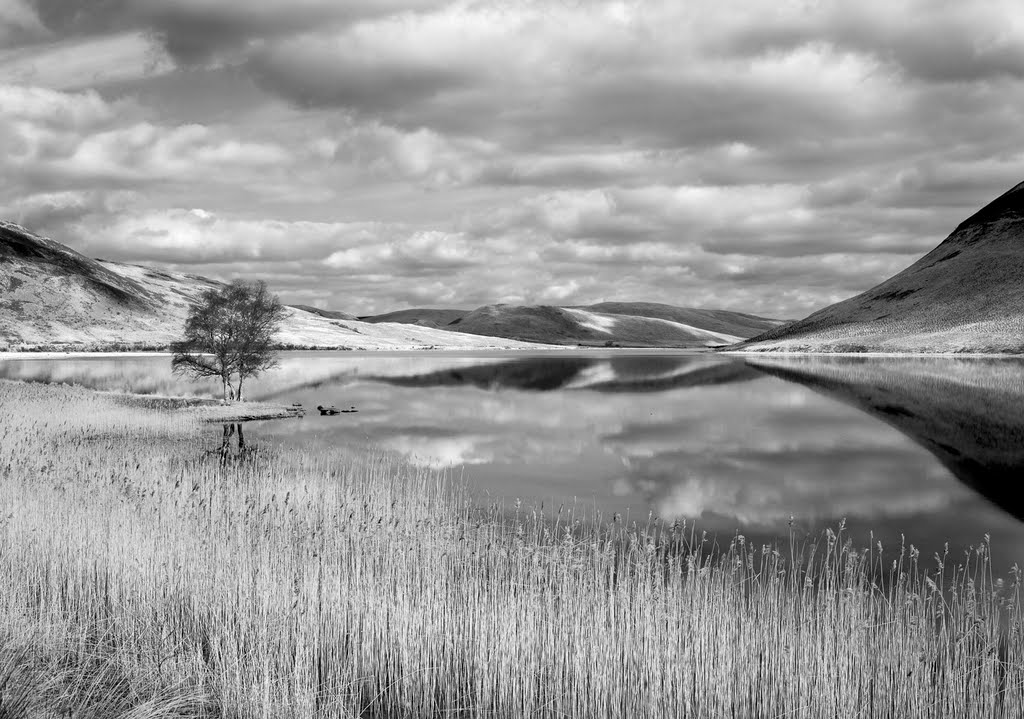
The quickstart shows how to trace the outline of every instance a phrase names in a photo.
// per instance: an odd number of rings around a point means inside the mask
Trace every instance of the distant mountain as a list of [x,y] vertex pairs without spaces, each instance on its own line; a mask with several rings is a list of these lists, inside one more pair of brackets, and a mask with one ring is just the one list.
[[587,306],[537,306],[491,305],[471,310],[447,309],[411,309],[359,318],[368,322],[393,322],[414,324],[465,333],[563,345],[642,347],[699,347],[729,344],[765,331],[783,322],[730,311],[683,308],[665,304],[636,302],[606,302]]
[[784,320],[770,319],[748,314],[724,310],[684,308],[666,304],[642,302],[603,302],[574,308],[605,314],[634,316],[666,320],[725,334],[749,337],[769,330],[785,323]]
[[893,352],[1024,352],[1024,183],[1020,183],[959,225],[940,245],[905,270],[864,293],[821,310],[799,321],[768,331],[735,348],[750,351],[810,351],[817,352],[870,351]]
[[378,315],[358,317],[362,322],[379,323],[387,322],[409,324],[438,328],[447,328],[453,321],[461,319],[471,311],[469,310],[420,308],[422,309],[412,309],[400,310]]
[[[716,316],[702,315],[710,312],[639,303],[614,303],[609,306],[622,310],[632,307],[646,308],[641,311],[653,312],[660,307],[661,314],[680,318],[675,320],[662,317],[594,311],[594,307],[587,308],[577,307],[493,305],[481,307],[452,322],[446,329],[480,335],[497,336],[527,341],[570,345],[649,347],[705,347],[726,345],[750,336],[773,321],[757,318],[762,324],[755,329],[750,329],[751,316],[712,310]],[[739,322],[730,323],[727,318],[735,314]]]
[[[54,240],[40,237],[17,225],[0,221],[0,349],[131,349],[164,347],[180,336],[190,307],[206,290],[220,286],[218,282],[195,275],[169,272],[143,266],[92,259]],[[363,349],[403,349],[442,348],[455,349],[534,348],[538,345],[491,337],[477,337],[425,327],[380,326],[353,320],[343,313],[289,307],[283,326],[276,338],[282,346]]]

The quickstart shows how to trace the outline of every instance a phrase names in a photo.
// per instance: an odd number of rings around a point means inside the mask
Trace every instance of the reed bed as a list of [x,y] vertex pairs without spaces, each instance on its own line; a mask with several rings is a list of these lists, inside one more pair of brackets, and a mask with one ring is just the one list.
[[912,546],[854,548],[838,528],[815,543],[752,546],[739,535],[719,551],[690,524],[579,517],[574,509],[539,510],[476,506],[463,486],[380,454],[305,453],[297,449],[210,451],[218,440],[187,411],[154,410],[80,389],[0,382],[0,578],[0,716],[207,717],[1008,717],[1024,716],[1024,642],[1018,574],[995,579],[987,540],[965,555],[924,560]]

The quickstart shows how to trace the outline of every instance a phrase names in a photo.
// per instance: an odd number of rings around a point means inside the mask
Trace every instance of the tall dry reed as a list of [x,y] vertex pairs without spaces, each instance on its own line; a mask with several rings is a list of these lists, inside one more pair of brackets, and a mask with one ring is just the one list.
[[1020,717],[1024,711],[1024,643],[1018,576],[995,580],[987,540],[967,555],[925,562],[912,547],[856,549],[837,531],[808,546],[753,547],[741,537],[716,552],[690,524],[586,519],[565,508],[553,512],[477,507],[455,483],[370,451],[362,456],[286,449],[224,455],[189,411],[158,411],[82,390],[0,382],[5,421],[0,426],[0,626],[8,644],[12,678],[61,667],[68,676],[41,686],[25,701],[53,712],[110,702],[97,716],[354,717]]

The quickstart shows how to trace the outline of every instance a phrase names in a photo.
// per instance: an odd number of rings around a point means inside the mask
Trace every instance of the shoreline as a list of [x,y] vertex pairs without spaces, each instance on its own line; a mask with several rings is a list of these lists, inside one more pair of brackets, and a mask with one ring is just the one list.
[[719,350],[715,354],[761,357],[786,356],[791,357],[875,357],[897,358],[920,357],[945,358],[990,358],[1019,359],[1024,358],[1024,354],[1017,353],[1001,352],[986,353],[982,352],[836,352],[802,351],[748,350]]
[[[470,346],[392,347],[348,349],[328,348],[292,348],[276,350],[281,353],[336,353],[357,356],[361,354],[372,355],[397,354],[406,355],[456,353],[460,354],[503,353],[515,354],[534,353],[590,352],[613,353],[625,352],[636,353],[657,353],[716,354],[715,348],[699,347],[611,347],[580,345],[550,345],[538,344],[534,347],[509,347],[505,346],[483,347]],[[69,359],[149,357],[169,357],[174,354],[170,351],[146,350],[132,350],[124,351],[102,350],[28,351],[0,351],[0,361],[19,361]]]
[[[311,349],[286,349],[279,352],[310,352],[368,354],[473,353],[502,353],[517,354],[539,352],[547,353],[570,352],[633,353],[692,353],[750,357],[844,357],[982,359],[1024,359],[1024,354],[1015,353],[949,352],[838,352],[727,350],[698,347],[623,347],[561,346],[539,345],[535,348],[478,347],[384,348],[338,349],[315,348]],[[170,357],[173,353],[169,351],[149,351],[143,350],[121,351],[0,351],[0,361],[46,361],[62,359],[109,359],[143,357]]]

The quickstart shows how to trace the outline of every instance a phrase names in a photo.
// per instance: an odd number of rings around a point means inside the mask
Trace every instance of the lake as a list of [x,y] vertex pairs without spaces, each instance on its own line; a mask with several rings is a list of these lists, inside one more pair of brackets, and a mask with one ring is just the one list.
[[[297,443],[307,446],[379,447],[421,466],[445,470],[465,479],[483,502],[498,498],[553,508],[562,503],[645,521],[650,513],[666,519],[687,518],[725,543],[738,531],[753,541],[812,536],[844,520],[856,543],[881,540],[888,550],[899,545],[902,534],[928,558],[947,541],[957,553],[991,535],[997,567],[1024,561],[1024,504],[1016,498],[1024,473],[1024,361],[1013,359],[735,356],[667,351],[420,353],[283,352],[280,367],[247,385],[248,399],[303,403],[309,412],[303,419],[247,423],[246,440],[251,444]],[[151,394],[216,396],[220,386],[174,378],[167,356],[74,358],[0,360],[0,377]],[[359,411],[321,417],[314,408],[320,404]],[[221,428],[211,426],[211,446],[221,443]]]

